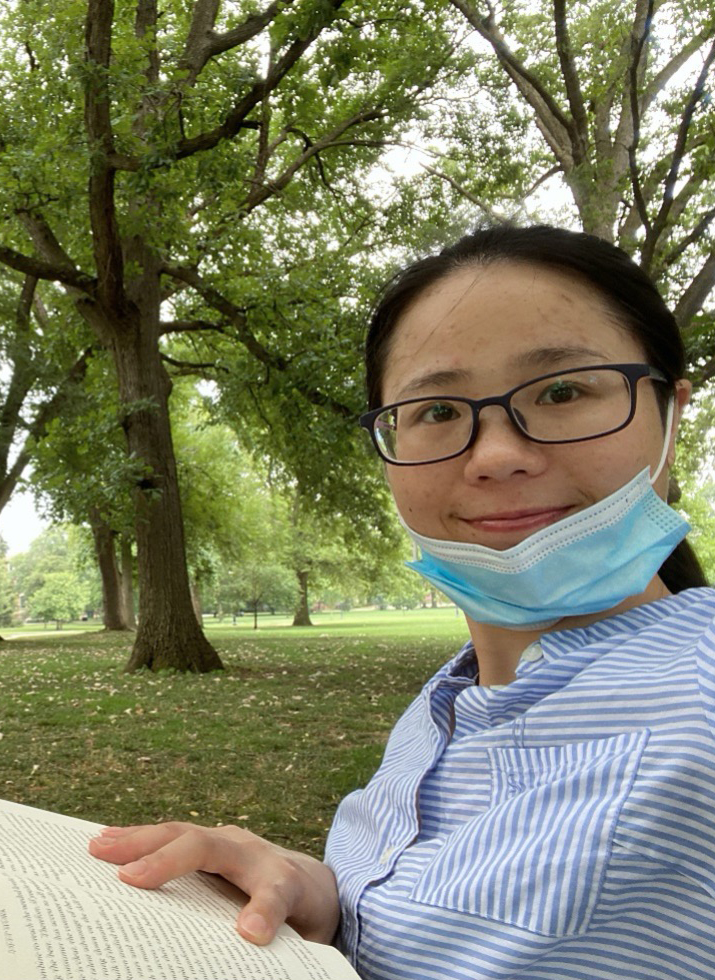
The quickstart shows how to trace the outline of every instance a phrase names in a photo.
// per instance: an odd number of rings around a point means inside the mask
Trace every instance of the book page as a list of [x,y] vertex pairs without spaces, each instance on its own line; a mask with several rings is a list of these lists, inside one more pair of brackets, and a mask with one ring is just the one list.
[[304,941],[286,925],[269,947],[256,947],[238,936],[234,925],[242,894],[222,879],[202,874],[189,875],[152,892],[133,888],[118,880],[115,867],[92,858],[87,852],[87,842],[101,826],[14,804],[0,802],[0,975],[17,980],[181,980],[354,980],[358,976],[335,948]]
[[157,891],[150,892],[128,886],[117,877],[117,867],[91,857],[86,850],[89,840],[98,833],[102,825],[2,801],[0,805],[0,871],[15,879],[33,877],[90,892],[97,891],[105,897],[113,895],[118,902],[140,902],[155,907],[158,896],[170,898],[172,907],[176,910],[182,907],[190,911],[223,917],[228,913],[235,917],[246,896],[223,879],[197,873],[169,882]]

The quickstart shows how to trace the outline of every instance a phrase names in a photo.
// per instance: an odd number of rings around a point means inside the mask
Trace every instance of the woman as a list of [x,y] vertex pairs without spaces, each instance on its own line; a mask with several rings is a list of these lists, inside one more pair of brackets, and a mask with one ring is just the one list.
[[545,227],[477,231],[439,255],[412,265],[389,286],[373,318],[367,353],[370,412],[362,419],[382,456],[401,519],[423,553],[415,568],[453,597],[465,612],[471,640],[428,684],[395,727],[376,777],[340,804],[323,863],[271,845],[238,828],[204,829],[181,824],[107,830],[90,848],[95,855],[122,864],[122,880],[147,888],[197,868],[224,874],[252,896],[237,924],[244,937],[266,943],[285,917],[307,937],[330,942],[340,919],[339,941],[363,978],[650,978],[715,977],[715,740],[715,600],[684,537],[688,527],[665,503],[677,425],[690,394],[678,328],[649,280],[619,249],[588,236]]

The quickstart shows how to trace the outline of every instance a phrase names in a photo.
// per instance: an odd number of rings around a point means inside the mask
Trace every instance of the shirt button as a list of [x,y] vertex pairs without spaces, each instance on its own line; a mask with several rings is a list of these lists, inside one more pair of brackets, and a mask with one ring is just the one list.
[[387,864],[390,860],[395,851],[395,847],[391,846],[387,846],[383,851],[380,856],[379,860],[381,864]]
[[540,660],[543,656],[543,651],[539,641],[535,641],[526,648],[522,654],[519,662],[528,663],[532,663]]

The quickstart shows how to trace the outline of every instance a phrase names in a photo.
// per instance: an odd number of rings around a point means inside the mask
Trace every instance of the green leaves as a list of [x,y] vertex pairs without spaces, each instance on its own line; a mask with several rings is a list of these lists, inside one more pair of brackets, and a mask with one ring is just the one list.
[[31,617],[44,622],[53,620],[59,623],[78,619],[82,613],[89,596],[87,590],[76,576],[70,572],[47,572],[42,585],[31,596],[29,602],[29,612]]

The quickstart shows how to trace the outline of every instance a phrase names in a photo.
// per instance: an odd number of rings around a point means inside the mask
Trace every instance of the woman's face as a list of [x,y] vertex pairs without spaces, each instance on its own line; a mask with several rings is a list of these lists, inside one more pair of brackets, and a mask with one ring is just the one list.
[[[531,264],[503,262],[486,267],[467,267],[454,272],[420,295],[398,321],[386,363],[383,387],[383,405],[416,396],[453,395],[481,398],[502,393],[541,374],[599,364],[646,361],[640,345],[617,320],[597,291],[579,278]],[[399,512],[410,528],[430,537],[473,542],[502,550],[513,546],[538,529],[603,499],[649,465],[654,473],[663,449],[664,431],[652,381],[639,380],[636,415],[629,426],[619,432],[586,442],[548,445],[530,442],[514,427],[501,407],[492,405],[481,411],[478,437],[472,448],[456,458],[436,463],[406,467],[387,466],[387,474]],[[676,421],[689,396],[689,383],[678,382]],[[667,491],[667,464],[654,486],[663,498]],[[672,462],[674,435],[669,445],[668,464]]]

